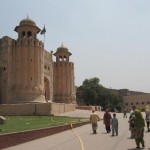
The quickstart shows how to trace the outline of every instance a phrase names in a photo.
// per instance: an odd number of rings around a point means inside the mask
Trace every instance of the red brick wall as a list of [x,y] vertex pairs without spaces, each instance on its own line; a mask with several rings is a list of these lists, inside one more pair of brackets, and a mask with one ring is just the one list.
[[[71,129],[71,126],[70,125],[66,125],[64,126],[60,126],[51,128],[47,128],[35,130],[22,132],[17,133],[13,133],[9,134],[0,135],[0,149],[12,146],[26,142],[40,138],[47,136],[48,136],[64,131]],[[74,129],[75,127],[79,127],[81,126],[90,123],[88,122],[81,122],[83,123],[79,123],[73,124]]]

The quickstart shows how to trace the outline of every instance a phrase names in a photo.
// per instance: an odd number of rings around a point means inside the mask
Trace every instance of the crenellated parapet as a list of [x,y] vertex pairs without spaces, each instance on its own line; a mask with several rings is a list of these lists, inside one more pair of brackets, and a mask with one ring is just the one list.
[[10,55],[11,55],[12,47],[13,39],[7,36],[6,36],[0,39],[0,66],[3,66],[4,69],[2,70],[6,70],[6,67],[8,70],[8,66]]
[[18,39],[13,41],[13,46],[18,46],[16,45],[21,46],[35,46],[39,47],[44,48],[44,43],[43,42],[38,40],[39,39],[25,38],[19,39],[18,37]]
[[51,52],[49,52],[45,50],[43,50],[44,52],[44,57],[50,60],[52,60],[53,53]]
[[0,39],[0,50],[3,50],[1,49],[5,48],[9,46],[12,46],[13,40],[13,39],[7,36],[4,36],[4,37]]

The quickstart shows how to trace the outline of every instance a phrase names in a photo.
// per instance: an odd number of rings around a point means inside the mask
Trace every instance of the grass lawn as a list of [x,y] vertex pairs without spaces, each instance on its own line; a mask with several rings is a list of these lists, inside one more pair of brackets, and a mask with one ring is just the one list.
[[61,125],[68,124],[81,121],[80,120],[80,118],[63,117],[53,116],[3,116],[7,119],[4,125],[0,125],[0,134],[15,132],[30,130],[34,129],[50,127],[55,126]]

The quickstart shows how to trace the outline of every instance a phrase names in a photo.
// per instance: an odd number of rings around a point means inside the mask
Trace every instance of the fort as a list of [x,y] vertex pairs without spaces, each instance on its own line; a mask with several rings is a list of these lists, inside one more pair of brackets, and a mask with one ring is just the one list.
[[[72,109],[72,105],[69,109],[68,104],[74,105],[76,102],[75,92],[74,73],[74,63],[69,60],[71,55],[72,55],[69,51],[63,44],[60,47],[59,46],[54,54],[53,51],[48,52],[48,51],[44,49],[44,43],[37,38],[37,36],[42,30],[38,27],[37,27],[35,22],[28,17],[20,21],[19,26],[16,26],[14,30],[18,35],[18,39],[12,39],[11,37],[5,36],[0,39],[0,104],[1,110],[9,109],[9,111],[5,111],[11,113],[10,109],[14,112],[16,110],[24,112],[29,112],[28,108],[33,108],[29,110],[37,113],[40,104],[44,111],[49,105],[49,109],[52,109],[52,106],[56,107],[56,103],[59,111]],[[61,109],[61,104],[67,104],[66,109],[63,105]],[[56,61],[53,60],[53,55],[56,59]],[[17,108],[20,107],[21,109]]]

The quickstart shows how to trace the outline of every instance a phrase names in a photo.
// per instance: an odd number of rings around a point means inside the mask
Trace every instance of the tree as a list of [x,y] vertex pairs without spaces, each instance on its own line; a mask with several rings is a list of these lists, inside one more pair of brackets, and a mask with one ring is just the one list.
[[100,84],[99,85],[100,80],[98,78],[94,77],[94,78],[84,80],[82,85],[81,86],[76,88],[76,92],[77,102],[78,105],[99,105],[103,107],[103,109],[109,108],[112,112],[113,111],[115,107],[117,110],[121,111],[121,109],[123,106],[123,99],[121,95],[119,95],[119,93],[112,91],[114,90],[108,89],[104,87]]
[[89,105],[96,105],[97,101],[99,87],[100,87],[99,83],[99,79],[97,78],[94,78],[90,79],[86,79],[83,81],[83,85],[78,88],[77,89],[77,93],[76,91],[77,95],[77,98],[82,99],[83,99],[84,103],[84,104]]

